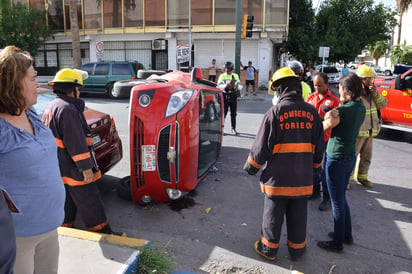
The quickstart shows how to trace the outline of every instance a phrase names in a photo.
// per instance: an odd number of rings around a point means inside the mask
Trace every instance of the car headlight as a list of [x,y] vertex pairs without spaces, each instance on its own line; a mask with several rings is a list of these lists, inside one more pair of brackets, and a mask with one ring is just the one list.
[[185,89],[187,90],[182,90],[174,93],[170,98],[167,106],[165,118],[166,116],[166,118],[176,113],[182,109],[188,102],[193,94],[193,90]]

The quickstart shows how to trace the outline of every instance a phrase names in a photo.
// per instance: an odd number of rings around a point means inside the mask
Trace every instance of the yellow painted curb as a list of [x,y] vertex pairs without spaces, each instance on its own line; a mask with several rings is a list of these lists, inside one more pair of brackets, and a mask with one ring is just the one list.
[[78,229],[63,227],[58,227],[58,234],[62,236],[72,237],[75,238],[92,241],[99,242],[107,243],[117,245],[126,246],[132,248],[139,248],[149,246],[151,245],[150,241],[142,239],[133,238],[127,237],[108,234],[104,234],[93,232],[86,231]]

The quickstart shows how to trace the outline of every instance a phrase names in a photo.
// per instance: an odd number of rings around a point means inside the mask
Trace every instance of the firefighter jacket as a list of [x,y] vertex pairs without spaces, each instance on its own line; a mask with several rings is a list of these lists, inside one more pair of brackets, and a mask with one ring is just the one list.
[[93,182],[101,177],[94,155],[92,148],[92,137],[83,113],[85,105],[82,100],[59,94],[46,108],[42,116],[42,122],[51,129],[57,143],[59,164],[61,174],[64,184],[72,186],[76,186],[88,184],[84,179],[82,171],[92,169],[94,173]]
[[380,115],[379,110],[384,108],[388,102],[387,98],[383,97],[380,93],[376,92],[373,96],[370,91],[364,89],[362,93],[361,98],[366,108],[365,119],[363,123],[360,128],[358,136],[361,137],[373,136],[374,137],[378,135],[380,131]]
[[260,179],[261,189],[264,193],[270,197],[285,198],[298,198],[310,196],[313,190],[313,172],[319,172],[324,152],[324,132],[320,116],[314,107],[308,103],[304,102],[302,96],[298,93],[287,92],[281,95],[279,102],[266,113],[251,149],[244,168],[250,175],[255,175],[262,166],[266,165],[262,172]]

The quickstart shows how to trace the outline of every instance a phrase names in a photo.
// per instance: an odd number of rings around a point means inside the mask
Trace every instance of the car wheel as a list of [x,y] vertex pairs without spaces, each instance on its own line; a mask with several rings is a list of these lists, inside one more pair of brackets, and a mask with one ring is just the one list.
[[116,188],[119,197],[123,199],[131,201],[132,199],[132,192],[130,182],[131,184],[131,177],[129,176],[127,176],[119,180],[117,187],[117,190]]
[[384,72],[385,77],[386,76],[391,76],[392,75],[391,71],[387,70]]
[[114,83],[109,83],[108,85],[107,83],[106,92],[106,93],[108,96],[109,97],[113,99],[117,99],[118,97],[116,93],[114,91]]
[[206,119],[210,122],[214,121],[215,119],[216,121],[217,116],[216,109],[213,103],[211,102],[209,102],[206,107]]

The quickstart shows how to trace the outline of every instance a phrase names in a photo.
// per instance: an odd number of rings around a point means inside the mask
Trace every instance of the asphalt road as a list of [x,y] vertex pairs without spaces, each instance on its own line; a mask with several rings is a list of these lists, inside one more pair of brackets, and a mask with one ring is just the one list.
[[[155,245],[167,245],[176,264],[175,269],[203,273],[291,273],[291,269],[307,273],[412,273],[412,174],[410,165],[412,158],[412,135],[395,131],[383,130],[381,134],[374,142],[374,154],[369,178],[375,183],[374,189],[367,189],[359,185],[353,185],[347,196],[351,209],[354,240],[354,246],[345,246],[343,253],[339,254],[324,251],[316,246],[317,240],[326,240],[328,232],[333,230],[333,222],[331,210],[324,212],[318,210],[319,200],[310,201],[308,210],[307,253],[300,261],[294,262],[289,259],[286,243],[286,227],[282,231],[281,244],[277,259],[274,263],[266,261],[256,254],[253,249],[253,242],[259,238],[263,203],[263,198],[259,188],[259,176],[249,176],[242,169],[264,113],[271,107],[271,98],[259,90],[258,101],[242,101],[238,103],[238,129],[241,136],[233,136],[229,134],[224,137],[221,156],[216,164],[217,171],[208,175],[191,194],[178,203],[155,204],[143,207],[119,198],[116,192],[117,181],[130,173],[128,145],[128,100],[111,100],[107,98],[88,97],[84,99],[89,107],[109,113],[113,116],[124,145],[124,159],[99,182],[108,217],[113,229],[124,231],[130,236],[149,240]],[[225,129],[229,133],[231,119],[226,119]]]

